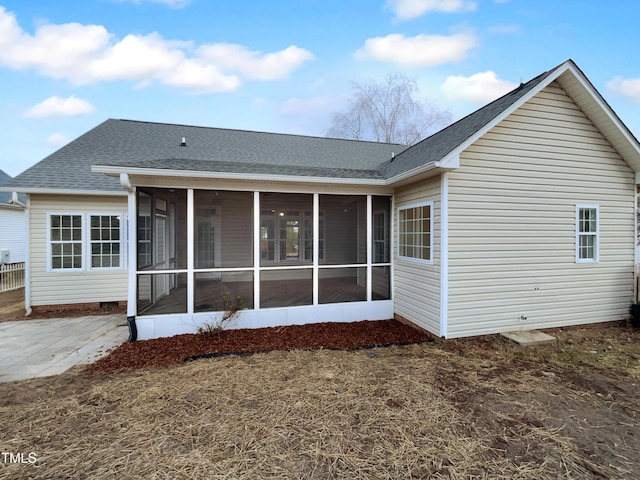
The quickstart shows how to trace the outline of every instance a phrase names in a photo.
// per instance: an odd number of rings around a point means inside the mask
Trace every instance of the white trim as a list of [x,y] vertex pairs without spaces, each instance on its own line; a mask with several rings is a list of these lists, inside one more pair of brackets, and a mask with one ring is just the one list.
[[[370,302],[349,302],[314,305],[279,307],[255,310],[247,309],[241,311],[238,317],[229,325],[229,329],[271,327],[290,325],[299,325],[315,323],[328,319],[334,322],[351,322],[363,320],[373,321],[391,319],[393,315],[393,300],[378,300]],[[195,333],[199,325],[211,321],[212,312],[203,312],[190,315],[184,314],[141,315],[137,317],[138,339],[143,340],[169,336],[186,333]]]
[[253,191],[253,236],[254,240],[253,251],[253,265],[252,269],[254,273],[253,275],[254,283],[254,309],[260,309],[260,286],[261,252],[260,245],[261,239],[260,235],[261,229],[261,214],[260,191]]
[[188,170],[163,169],[136,167],[123,167],[103,165],[92,165],[90,170],[94,173],[100,173],[112,176],[118,176],[123,173],[130,175],[169,177],[179,177],[213,179],[238,179],[251,181],[280,182],[334,184],[344,184],[374,186],[384,186],[389,185],[387,181],[383,179],[360,178],[346,177],[325,177],[294,175],[263,174]]
[[[128,270],[128,261],[127,238],[128,230],[126,225],[127,221],[127,213],[111,211],[107,212],[85,211],[86,212],[70,211],[45,211],[46,219],[46,271],[49,273],[96,272]],[[81,227],[82,236],[81,240],[71,243],[80,243],[82,247],[82,266],[79,268],[52,268],[52,262],[51,217],[56,215],[63,216],[81,216]],[[120,247],[120,265],[116,267],[93,267],[91,248],[92,244],[91,235],[91,224],[90,220],[92,216],[115,216],[120,218],[120,237],[119,241]]]
[[187,236],[186,240],[187,246],[187,303],[187,314],[194,314],[195,294],[195,275],[194,271],[195,261],[195,235],[194,231],[195,217],[195,212],[194,189],[187,189],[187,210],[186,214],[187,218]]
[[[599,261],[600,231],[600,222],[599,205],[595,204],[576,204],[575,209],[575,263],[584,263],[591,264],[600,262]],[[579,230],[579,222],[580,220],[579,215],[581,209],[595,209],[596,213],[596,232],[581,233]],[[594,255],[594,259],[586,258],[579,258],[579,236],[595,236]]]
[[[319,193],[314,193],[313,196],[312,214],[313,216],[312,220],[313,224],[313,251],[312,260],[313,264],[312,283],[312,301],[313,305],[319,305],[319,280],[320,242],[320,197]],[[325,244],[325,251],[327,247],[326,242],[326,235],[324,238]],[[324,225],[326,229],[326,219],[325,218]]]
[[[126,214],[113,212],[86,212],[86,221],[86,242],[87,247],[86,256],[86,271],[101,271],[122,270],[127,269],[126,222]],[[120,247],[120,265],[116,267],[93,267],[91,246],[94,242],[91,238],[91,217],[95,216],[100,217],[110,217],[114,216],[119,217],[119,231],[120,237],[119,241]],[[111,241],[106,243],[117,243],[112,241]],[[103,244],[102,240],[99,244]]]
[[449,266],[448,243],[449,228],[448,217],[448,173],[444,172],[441,178],[441,193],[440,216],[440,262],[441,266],[440,273],[440,336],[446,339],[448,330],[448,306]]
[[[398,260],[413,262],[424,264],[433,265],[434,261],[434,251],[433,247],[434,243],[434,219],[435,215],[434,208],[434,202],[430,200],[428,201],[413,203],[398,207],[396,212],[397,218],[397,229],[396,233],[397,249],[397,256]],[[430,243],[429,247],[430,259],[422,259],[400,255],[400,246],[401,248],[400,235],[401,231],[400,224],[400,211],[422,207],[429,206],[430,208],[430,230],[429,235]]]
[[[104,196],[126,196],[127,192],[123,190],[104,191],[100,190],[66,189],[44,188],[28,188],[20,189],[18,193],[25,194],[45,194],[68,195]],[[0,187],[0,192],[6,192],[13,193],[16,189],[16,187]]]
[[638,296],[640,292],[638,292],[638,263],[640,260],[640,253],[638,243],[638,185],[634,185],[633,202],[633,209],[634,213],[633,218],[633,267],[634,265],[633,274],[633,300],[635,304],[638,300]]
[[[47,262],[47,273],[62,273],[81,272],[86,270],[87,254],[86,233],[86,220],[85,216],[86,212],[54,211],[48,211],[46,214],[46,222]],[[53,215],[62,216],[79,216],[81,219],[81,239],[78,241],[70,241],[73,243],[80,243],[82,250],[81,260],[82,264],[80,268],[52,268],[52,261],[51,218]]]
[[397,175],[386,180],[386,185],[391,185],[411,178],[417,175],[428,172],[433,170],[435,175],[440,172],[444,173],[460,167],[460,154],[461,150],[456,149],[455,151],[446,156],[441,160],[421,165],[415,168]]
[[127,317],[133,317],[136,315],[137,305],[137,241],[137,195],[134,187],[128,193],[128,222],[129,226],[128,231],[128,284],[127,307]]
[[373,199],[370,193],[366,198],[366,276],[366,287],[367,301],[372,301],[372,290],[373,284],[372,279],[373,265],[372,267],[373,253]]

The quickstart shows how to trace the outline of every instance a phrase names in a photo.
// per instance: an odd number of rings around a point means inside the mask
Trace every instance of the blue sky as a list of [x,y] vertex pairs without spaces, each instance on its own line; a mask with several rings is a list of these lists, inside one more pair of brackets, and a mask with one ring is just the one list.
[[115,118],[323,136],[330,125],[331,113],[345,108],[353,82],[381,80],[389,73],[401,73],[417,81],[423,98],[451,111],[456,120],[527,80],[572,57],[634,134],[640,137],[640,36],[637,32],[640,6],[637,0],[285,0],[222,1],[206,0],[65,0],[54,1],[0,0],[0,168],[12,177],[108,118]]

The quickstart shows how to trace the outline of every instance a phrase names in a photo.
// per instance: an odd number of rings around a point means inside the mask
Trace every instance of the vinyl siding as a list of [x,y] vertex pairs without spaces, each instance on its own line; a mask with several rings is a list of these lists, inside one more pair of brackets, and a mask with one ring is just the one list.
[[[436,335],[440,335],[440,210],[441,180],[439,176],[399,189],[394,196],[393,228],[393,255],[394,261],[393,274],[394,302],[395,313]],[[433,265],[398,258],[397,239],[398,227],[397,223],[398,209],[408,205],[429,201],[434,201]]]
[[[448,337],[454,337],[619,320],[625,317],[633,297],[634,245],[634,173],[557,83],[552,83],[461,154],[461,167],[449,175],[449,296]],[[576,208],[577,204],[599,204],[600,224],[599,263],[575,263]],[[527,316],[525,322],[519,319],[521,312]]]
[[[118,301],[127,301],[127,269],[54,272],[47,272],[47,213],[125,213],[127,209],[127,197],[31,195],[30,257],[31,269],[31,304],[35,306]],[[83,236],[87,230],[83,227]]]

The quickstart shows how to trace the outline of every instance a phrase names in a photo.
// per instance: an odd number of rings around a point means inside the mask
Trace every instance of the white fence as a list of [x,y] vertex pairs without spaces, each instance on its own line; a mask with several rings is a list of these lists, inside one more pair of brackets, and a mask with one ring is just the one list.
[[20,288],[24,286],[24,276],[25,262],[0,264],[0,292],[12,290]]

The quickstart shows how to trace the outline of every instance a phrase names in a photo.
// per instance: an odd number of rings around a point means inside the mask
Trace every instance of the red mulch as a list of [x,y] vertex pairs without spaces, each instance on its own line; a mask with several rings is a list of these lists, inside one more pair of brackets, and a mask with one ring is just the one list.
[[160,367],[182,363],[189,357],[211,354],[245,354],[276,350],[311,349],[352,349],[393,344],[407,344],[433,340],[433,336],[395,320],[365,321],[347,323],[322,323],[253,329],[224,330],[219,340],[193,334],[187,334],[170,337],[126,343],[116,348],[106,356],[86,368],[90,372],[111,372],[152,367]]

